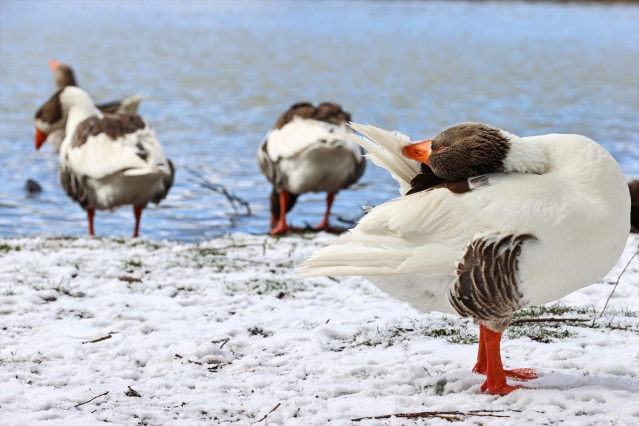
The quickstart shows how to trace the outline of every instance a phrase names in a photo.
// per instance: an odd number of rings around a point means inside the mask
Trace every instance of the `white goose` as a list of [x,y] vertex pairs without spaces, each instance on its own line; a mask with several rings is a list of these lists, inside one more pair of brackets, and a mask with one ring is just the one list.
[[294,205],[299,195],[309,192],[327,192],[325,215],[316,229],[329,229],[329,215],[334,198],[339,190],[348,188],[362,176],[365,168],[365,161],[360,147],[347,137],[352,131],[345,125],[350,119],[350,114],[342,110],[340,105],[332,103],[322,103],[316,108],[312,104],[304,102],[295,104],[279,117],[273,128],[265,137],[258,149],[257,154],[259,165],[262,172],[273,185],[273,190],[270,196],[271,208],[271,235],[282,234],[294,229],[287,224],[285,215]]
[[93,219],[95,210],[109,210],[122,205],[133,205],[136,222],[133,237],[139,236],[139,224],[142,212],[148,202],[158,203],[165,198],[173,182],[174,168],[170,160],[165,157],[162,147],[150,125],[138,115],[129,113],[115,114],[105,114],[98,110],[87,93],[78,87],[69,86],[59,91],[37,111],[35,118],[36,133],[35,146],[38,150],[46,140],[48,133],[62,121],[66,135],[60,148],[60,182],[67,195],[80,204],[87,212],[90,235],[94,235]]
[[507,385],[506,375],[524,381],[538,376],[532,369],[504,370],[500,353],[501,335],[518,309],[549,302],[596,282],[608,273],[620,256],[628,239],[630,202],[627,183],[621,168],[604,148],[584,136],[553,134],[522,138],[478,123],[467,123],[451,127],[430,140],[410,145],[406,137],[369,126],[355,125],[351,127],[373,140],[359,138],[359,143],[369,151],[373,161],[388,170],[399,182],[402,196],[374,208],[350,231],[316,252],[302,266],[301,273],[307,276],[330,275],[362,275],[392,297],[409,303],[422,312],[437,311],[475,318],[480,324],[478,359],[473,371],[487,376],[480,390],[503,395],[519,387]]

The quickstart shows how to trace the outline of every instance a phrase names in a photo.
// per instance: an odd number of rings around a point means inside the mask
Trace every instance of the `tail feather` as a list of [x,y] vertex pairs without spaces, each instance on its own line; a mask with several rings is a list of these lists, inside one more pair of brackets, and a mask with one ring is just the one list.
[[400,186],[400,192],[403,196],[410,188],[410,182],[419,172],[420,166],[419,162],[404,157],[401,153],[401,149],[406,145],[410,143],[410,139],[405,135],[398,132],[391,132],[369,125],[364,125],[350,122],[349,127],[367,137],[365,138],[354,134],[349,135],[350,139],[357,143],[369,152],[367,156],[374,163],[390,172],[393,177],[397,180]]
[[137,112],[139,105],[144,98],[141,94],[137,94],[122,100],[120,107],[118,108],[118,112],[138,113]]

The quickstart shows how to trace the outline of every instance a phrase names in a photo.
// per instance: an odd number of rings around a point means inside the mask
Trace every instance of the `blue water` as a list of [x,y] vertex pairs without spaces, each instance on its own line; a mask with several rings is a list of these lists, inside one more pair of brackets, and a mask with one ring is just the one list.
[[[178,168],[175,184],[167,200],[143,213],[141,235],[153,239],[199,241],[228,232],[266,233],[268,226],[268,183],[258,171],[255,148],[282,111],[298,100],[339,102],[359,121],[402,132],[416,139],[431,137],[452,124],[465,121],[484,122],[522,136],[554,132],[583,134],[597,140],[613,154],[628,175],[639,175],[639,6],[624,4],[521,2],[361,2],[75,1],[0,1],[0,234],[4,236],[39,235],[84,235],[87,231],[85,213],[64,194],[57,181],[57,157],[48,146],[34,151],[32,118],[36,110],[55,90],[47,59],[54,58],[74,66],[79,83],[98,103],[140,93],[146,96],[139,111],[154,125],[167,153]],[[347,220],[361,216],[361,205],[375,205],[398,195],[394,180],[371,164],[358,186],[338,194],[333,214]],[[233,220],[233,210],[225,197],[202,188],[184,168],[193,168],[250,203],[253,215]],[[129,236],[133,228],[133,215],[130,208],[96,214],[96,234],[108,236]],[[295,225],[320,222],[325,194],[304,195],[288,218]],[[45,190],[38,197],[27,198],[23,188],[28,177],[39,182]]]

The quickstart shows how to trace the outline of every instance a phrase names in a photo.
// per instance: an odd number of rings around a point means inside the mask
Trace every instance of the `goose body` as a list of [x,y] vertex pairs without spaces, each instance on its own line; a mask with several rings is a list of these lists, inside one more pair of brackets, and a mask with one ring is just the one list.
[[258,148],[257,156],[261,171],[273,186],[271,197],[271,234],[282,234],[291,229],[286,223],[285,215],[293,206],[298,196],[310,192],[327,192],[327,208],[323,219],[317,228],[324,229],[328,227],[330,210],[335,194],[356,182],[362,176],[365,166],[365,161],[360,147],[348,137],[351,132],[345,123],[350,119],[350,115],[342,110],[338,104],[322,103],[317,108],[307,102],[294,105],[278,119],[274,127],[266,136]]
[[[496,366],[486,367],[485,342],[491,341],[488,359],[499,351],[499,339],[517,309],[553,301],[601,279],[617,262],[628,239],[630,201],[625,177],[618,164],[604,148],[584,136],[554,134],[521,138],[497,129],[490,129],[498,143],[506,147],[506,152],[492,155],[472,146],[464,147],[463,134],[469,133],[482,146],[492,143],[472,134],[475,124],[469,124],[470,132],[452,128],[430,141],[427,155],[410,145],[406,138],[370,126],[352,125],[369,139],[358,139],[370,151],[373,161],[389,170],[399,180],[401,196],[372,209],[354,228],[315,253],[301,267],[304,275],[361,275],[390,295],[411,305],[422,312],[437,311],[473,318],[480,322],[480,349],[475,370],[488,376],[483,388],[502,395],[515,389],[507,385],[502,373],[495,376]],[[506,374],[523,380],[537,377],[528,369],[529,374],[506,370]],[[456,144],[462,147],[457,158],[444,158],[455,150]],[[435,185],[418,187],[432,177]],[[474,165],[466,170],[466,162]],[[414,161],[424,159],[430,164]]]
[[158,203],[165,198],[173,183],[174,169],[171,161],[167,159],[152,127],[140,115],[128,113],[114,114],[103,113],[96,108],[88,94],[77,87],[70,86],[59,91],[41,107],[36,115],[36,150],[43,144],[51,127],[50,123],[64,122],[66,135],[60,149],[60,182],[67,195],[88,212],[89,232],[93,236],[93,218],[95,210],[108,210],[124,205],[133,205],[136,221],[134,236],[138,236],[141,211],[149,202]]

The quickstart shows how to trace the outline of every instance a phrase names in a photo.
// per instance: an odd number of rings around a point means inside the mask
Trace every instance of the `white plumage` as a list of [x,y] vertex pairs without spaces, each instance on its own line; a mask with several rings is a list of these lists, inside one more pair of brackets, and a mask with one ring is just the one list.
[[108,210],[124,205],[133,205],[136,221],[134,236],[138,235],[141,212],[148,202],[159,203],[167,194],[173,182],[174,170],[172,163],[167,159],[151,125],[136,114],[104,114],[96,108],[86,91],[70,85],[52,97],[36,114],[36,149],[45,141],[47,130],[51,129],[51,123],[65,122],[65,135],[60,148],[60,182],[66,193],[88,212],[89,232],[93,236],[93,215],[95,210]]
[[350,115],[342,110],[340,105],[329,103],[322,103],[317,108],[308,103],[299,103],[294,105],[279,118],[273,128],[267,134],[257,150],[258,163],[263,174],[273,185],[273,191],[271,195],[271,234],[282,234],[292,229],[286,222],[285,215],[294,205],[298,196],[310,192],[327,192],[327,208],[323,219],[317,229],[329,229],[329,218],[331,206],[336,193],[347,188],[358,180],[364,172],[365,164],[361,149],[357,144],[349,139],[350,129],[345,125]]
[[[443,186],[394,199],[373,209],[351,230],[317,251],[301,266],[300,273],[306,276],[333,275],[361,275],[385,292],[423,312],[436,311],[462,315],[453,302],[462,300],[461,264],[468,264],[473,243],[492,244],[507,235],[532,235],[520,248],[510,254],[517,258],[513,289],[518,308],[550,302],[599,280],[615,265],[625,246],[628,237],[630,201],[625,177],[620,167],[609,153],[597,143],[583,136],[554,134],[520,138],[502,131],[500,136],[511,145],[504,163],[504,173],[495,173],[468,180],[471,191],[457,195]],[[390,172],[399,182],[402,196],[411,186],[411,181],[419,172],[419,162],[403,157],[400,150],[409,143],[405,137],[370,126],[352,124],[353,128],[370,139],[355,138],[368,151],[372,160]],[[500,333],[507,326],[513,314],[509,310],[496,328],[497,321],[481,321]],[[480,271],[486,280],[499,281],[500,276],[493,276],[485,269]],[[513,389],[507,386],[503,383],[493,393],[507,393]],[[492,259],[475,259],[478,263],[491,261]],[[480,311],[475,319],[485,319]],[[486,305],[487,310],[500,307]]]

